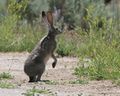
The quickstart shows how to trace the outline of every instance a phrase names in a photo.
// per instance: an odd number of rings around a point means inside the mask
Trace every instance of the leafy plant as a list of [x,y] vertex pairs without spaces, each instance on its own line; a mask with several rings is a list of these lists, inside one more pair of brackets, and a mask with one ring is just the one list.
[[7,17],[6,17],[4,21],[2,23],[0,27],[0,51],[4,52],[11,51],[31,51],[35,45],[40,39],[43,36],[44,32],[40,27],[36,26],[35,28],[30,28],[32,27],[27,25],[27,24],[19,26],[19,27],[15,24],[17,24],[17,17],[15,15],[11,15]]
[[0,88],[6,88],[10,89],[16,87],[14,85],[8,82],[3,81],[5,82],[1,81],[0,84]]
[[12,74],[4,72],[0,74],[0,79],[12,79],[14,77],[10,75]]
[[80,56],[81,60],[88,57],[92,60],[91,61],[90,64],[88,61],[88,67],[81,67],[81,66],[76,68],[75,70],[75,74],[79,76],[79,77],[83,76],[88,77],[91,79],[101,80],[108,79],[113,79],[111,80],[119,79],[120,77],[120,70],[119,72],[120,64],[120,58],[119,49],[120,45],[119,43],[119,39],[118,39],[120,35],[118,31],[114,32],[112,30],[116,30],[115,29],[111,29],[111,30],[112,31],[103,30],[98,33],[96,33],[92,32],[89,36],[90,36],[88,41],[84,42],[80,49]]
[[40,94],[38,95],[42,94],[46,94],[50,96],[53,96],[53,93],[48,90],[43,89],[45,90],[36,89],[34,86],[33,89],[30,89],[26,91],[28,92],[24,93],[24,96],[34,96],[36,94]]

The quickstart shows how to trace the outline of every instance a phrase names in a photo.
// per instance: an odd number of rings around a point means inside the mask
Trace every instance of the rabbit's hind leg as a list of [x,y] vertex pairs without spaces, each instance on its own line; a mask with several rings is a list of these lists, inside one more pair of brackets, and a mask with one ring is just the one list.
[[36,76],[29,76],[29,82],[36,82]]
[[43,65],[43,66],[36,77],[36,82],[41,81],[41,77],[43,74],[45,70],[45,65]]
[[36,82],[41,81],[41,77],[43,74],[45,69],[46,68],[42,69],[40,73],[37,75]]
[[41,78],[42,74],[41,74],[37,75],[37,77],[36,82],[41,81]]
[[36,82],[51,82],[48,80],[41,80],[41,78],[42,74],[41,74],[37,76]]

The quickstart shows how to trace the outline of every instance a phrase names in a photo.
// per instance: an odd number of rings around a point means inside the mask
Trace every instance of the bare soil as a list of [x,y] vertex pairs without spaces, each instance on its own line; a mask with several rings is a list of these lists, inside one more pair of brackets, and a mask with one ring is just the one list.
[[[28,83],[28,75],[27,77],[23,70],[24,62],[29,54],[30,53],[0,53],[0,73],[5,72],[10,72],[14,78],[6,81],[6,82],[10,82],[15,85],[15,88],[10,89],[4,88],[0,88],[0,96],[24,96],[23,92],[24,94],[29,89],[35,88],[41,90],[50,90],[48,91],[52,92],[52,96],[120,96],[120,87],[113,84],[112,85],[112,81],[106,80],[108,81],[89,81],[89,83],[87,84],[73,84],[69,83],[72,81],[76,81],[77,79],[77,78],[74,74],[73,76],[74,70],[74,69],[77,65],[79,61],[78,58],[70,57],[58,58],[58,62],[56,67],[54,70],[51,65],[53,61],[51,58],[48,62],[46,66],[46,70],[43,76],[42,77],[43,80],[47,80],[51,81],[47,83],[43,82],[33,83]],[[51,92],[50,94],[39,94],[35,96],[51,96]]]

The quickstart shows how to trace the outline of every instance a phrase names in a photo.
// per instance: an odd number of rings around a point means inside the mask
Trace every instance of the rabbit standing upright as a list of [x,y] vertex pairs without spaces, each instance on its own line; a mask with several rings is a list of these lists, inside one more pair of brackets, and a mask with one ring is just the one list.
[[54,60],[53,64],[52,62],[52,67],[55,68],[57,61],[56,56],[55,58],[54,52],[56,48],[56,39],[55,41],[56,35],[57,35],[63,32],[58,29],[54,27],[53,22],[53,18],[54,20],[52,12],[48,11],[49,12],[44,12],[43,10],[42,14],[42,17],[46,24],[47,24],[48,30],[48,34],[41,40],[40,41],[37,45],[32,51],[31,54],[30,54],[25,62],[24,67],[24,71],[29,77],[29,82],[34,82],[41,81],[41,77],[45,70],[45,68],[46,64],[50,57],[52,57]]

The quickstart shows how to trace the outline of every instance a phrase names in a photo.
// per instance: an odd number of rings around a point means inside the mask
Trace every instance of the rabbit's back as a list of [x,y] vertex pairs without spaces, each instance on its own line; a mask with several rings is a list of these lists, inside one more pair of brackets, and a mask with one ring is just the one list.
[[28,57],[25,63],[30,64],[38,63],[42,62],[47,61],[52,54],[56,47],[56,41],[54,40],[49,39],[51,38],[45,37],[42,39],[42,42],[41,40],[33,50],[29,56]]

